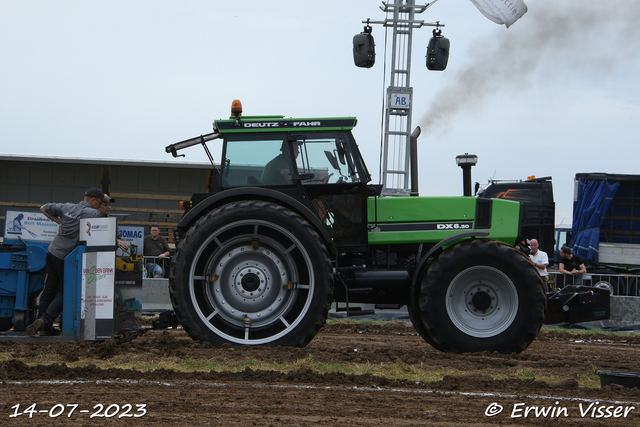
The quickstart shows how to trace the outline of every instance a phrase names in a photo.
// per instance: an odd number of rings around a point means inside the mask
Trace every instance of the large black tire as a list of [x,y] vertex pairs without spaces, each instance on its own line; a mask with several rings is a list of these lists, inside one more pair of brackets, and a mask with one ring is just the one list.
[[[409,304],[407,304],[407,310],[412,324],[420,336],[431,345],[437,349],[437,343],[432,341],[429,332],[422,319],[420,306],[421,282],[419,281],[412,286]],[[417,276],[421,278],[425,277],[428,266],[423,266]]]
[[194,339],[218,345],[224,344],[278,346],[304,346],[314,337],[325,322],[332,301],[333,279],[330,261],[325,247],[315,230],[301,217],[285,207],[272,203],[254,200],[230,203],[210,212],[190,228],[180,243],[173,259],[170,276],[170,297],[177,317],[187,333]]
[[416,329],[426,341],[439,350],[454,353],[488,351],[508,354],[521,352],[534,340],[543,324],[546,296],[542,280],[535,268],[523,254],[510,246],[498,241],[482,239],[463,242],[447,250],[431,265],[422,279],[419,305],[421,324]]

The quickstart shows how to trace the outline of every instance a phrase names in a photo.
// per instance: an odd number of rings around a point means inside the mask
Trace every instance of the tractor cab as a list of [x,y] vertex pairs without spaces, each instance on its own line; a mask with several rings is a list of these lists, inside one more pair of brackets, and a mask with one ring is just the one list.
[[[252,132],[237,133],[221,131],[224,137],[221,182],[221,188],[244,187],[248,185],[276,187],[300,184],[307,185],[366,183],[370,178],[365,168],[350,131],[346,130],[333,131],[329,130],[302,131],[290,127],[302,123],[316,123],[320,125],[322,121],[288,122],[281,118],[275,121],[243,122],[239,125],[282,126],[276,131],[266,132],[259,128]],[[348,125],[352,126],[356,119],[338,119]],[[217,126],[224,127],[226,123],[215,122]]]
[[336,246],[360,246],[366,244],[366,187],[371,178],[366,168],[351,132],[356,122],[356,118],[300,119],[286,119],[282,117],[243,117],[239,120],[216,121],[215,125],[224,139],[221,170],[220,190],[251,186],[268,188],[287,194],[308,207],[328,229]]
[[249,187],[269,189],[298,201],[308,209],[326,228],[335,245],[341,249],[351,249],[364,248],[367,242],[367,205],[368,183],[371,179],[351,131],[357,122],[356,117],[332,118],[311,118],[297,119],[280,116],[243,116],[239,114],[227,120],[215,120],[214,129],[223,141],[218,192],[231,192]]
[[233,101],[231,118],[215,121],[212,134],[168,146],[167,151],[175,154],[176,150],[212,139],[222,139],[222,155],[217,188],[205,195],[194,195],[191,202],[192,207],[214,194],[225,193],[225,197],[233,197],[234,192],[246,192],[248,187],[264,194],[264,198],[275,197],[282,203],[282,196],[302,204],[304,213],[310,214],[322,223],[337,248],[353,250],[364,249],[367,242],[367,194],[376,194],[374,187],[368,185],[371,178],[351,131],[357,123],[356,117],[330,118],[286,118],[282,116],[243,116],[240,101]]

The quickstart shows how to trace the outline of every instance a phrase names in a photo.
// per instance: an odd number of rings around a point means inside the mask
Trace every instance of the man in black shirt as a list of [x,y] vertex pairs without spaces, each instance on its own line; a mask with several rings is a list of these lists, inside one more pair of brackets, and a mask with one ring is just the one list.
[[573,254],[571,248],[564,246],[561,248],[560,255],[562,260],[559,264],[559,271],[564,274],[565,285],[570,285],[572,284],[578,286],[582,285],[583,280],[583,276],[586,272],[586,268],[583,260],[580,256]]

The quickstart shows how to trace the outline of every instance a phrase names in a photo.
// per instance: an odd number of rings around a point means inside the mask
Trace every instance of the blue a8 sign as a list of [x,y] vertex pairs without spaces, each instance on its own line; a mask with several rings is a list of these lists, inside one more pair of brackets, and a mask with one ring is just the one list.
[[409,93],[391,93],[391,108],[400,109],[410,109],[411,98]]

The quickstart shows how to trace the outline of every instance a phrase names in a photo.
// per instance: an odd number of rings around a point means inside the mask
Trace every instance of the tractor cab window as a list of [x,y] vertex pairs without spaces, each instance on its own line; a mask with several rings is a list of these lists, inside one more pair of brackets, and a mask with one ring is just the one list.
[[352,153],[348,140],[348,134],[344,132],[318,132],[307,134],[232,134],[227,136],[222,163],[222,187],[255,186],[269,186],[290,185],[299,179],[303,185],[312,184],[356,183],[363,181],[358,170],[362,170],[358,152]]
[[270,161],[283,155],[283,151],[288,145],[283,134],[265,136],[253,134],[251,135],[227,135],[222,164],[222,187],[229,187],[273,185],[286,185],[284,178],[277,182],[263,182],[265,169]]
[[356,167],[347,139],[347,133],[332,133],[320,135],[290,135],[294,150],[297,154],[296,161],[297,173],[301,178],[303,184],[317,184],[350,183],[360,182],[361,178]]

